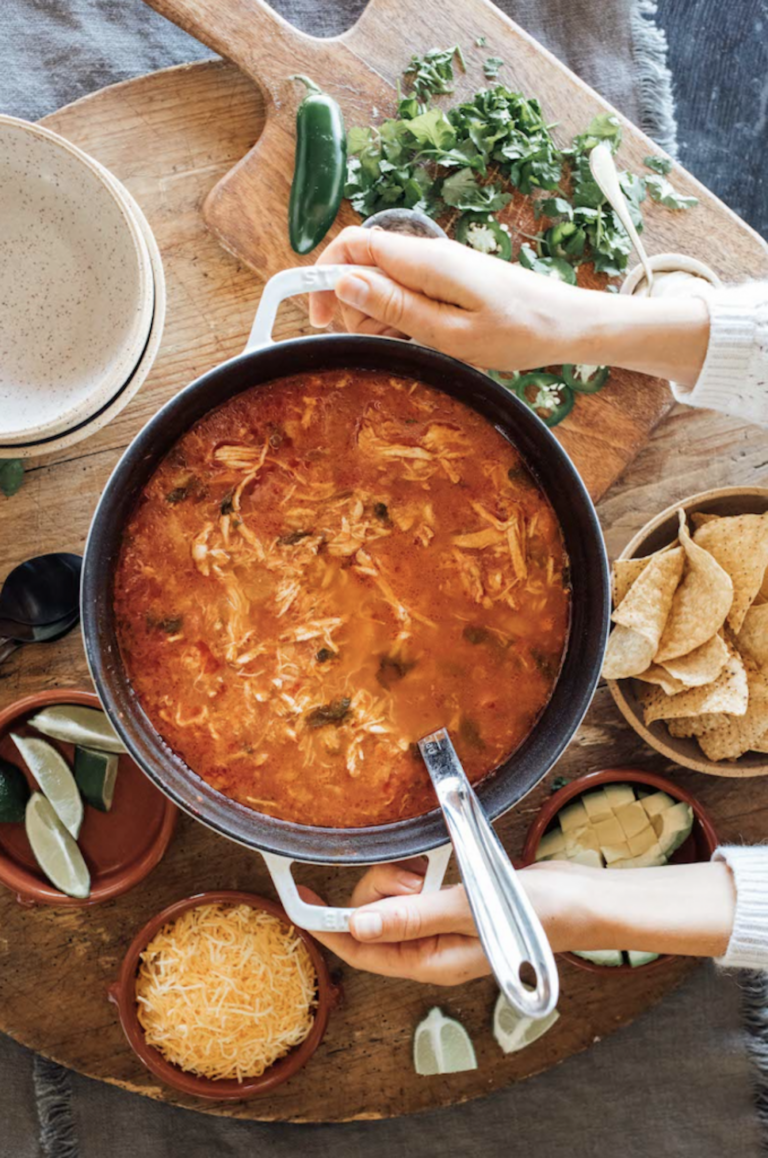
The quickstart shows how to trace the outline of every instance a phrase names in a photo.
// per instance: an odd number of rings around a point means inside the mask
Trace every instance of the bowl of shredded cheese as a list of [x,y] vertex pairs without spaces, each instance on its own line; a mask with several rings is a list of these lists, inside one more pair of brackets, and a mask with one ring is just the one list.
[[292,1076],[308,1061],[322,1040],[337,993],[320,950],[308,934],[292,926],[282,908],[270,901],[249,893],[228,890],[203,893],[180,901],[159,912],[134,938],[108,996],[116,1005],[129,1044],[152,1073],[170,1086],[200,1099],[241,1100],[269,1092]]

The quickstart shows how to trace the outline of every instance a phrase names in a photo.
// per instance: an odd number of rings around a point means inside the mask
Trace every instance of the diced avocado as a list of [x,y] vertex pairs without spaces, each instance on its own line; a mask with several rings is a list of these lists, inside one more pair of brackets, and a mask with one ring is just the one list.
[[629,964],[633,967],[639,967],[650,963],[658,959],[659,954],[650,952],[629,950],[627,953]]
[[664,791],[659,791],[645,797],[642,801],[642,806],[649,817],[653,817],[672,807],[675,803],[672,797]]
[[79,746],[75,748],[74,771],[76,782],[85,800],[94,807],[104,812],[110,811],[113,802],[118,766],[118,755],[114,753],[106,753]]
[[658,867],[667,863],[667,859],[659,845],[655,843],[645,852],[636,856],[631,856],[622,860],[616,860],[610,864],[610,868],[631,868]]
[[605,786],[604,792],[612,809],[615,811],[625,805],[632,803],[635,799],[634,791],[631,785],[622,783],[616,783]]
[[690,834],[693,824],[693,812],[691,806],[683,802],[680,802],[662,812],[656,820],[660,822],[660,826],[657,830],[658,840],[662,850],[668,858],[683,844]]
[[601,845],[601,852],[608,866],[613,867],[614,862],[630,859],[631,855],[629,847],[627,843],[618,843],[614,845]]
[[558,814],[558,818],[561,828],[564,833],[587,826],[589,822],[589,818],[585,808],[581,801],[577,800],[563,808]]
[[631,854],[634,857],[640,856],[650,850],[657,842],[656,835],[649,823],[642,832],[628,838],[628,842]]
[[599,851],[591,848],[583,848],[568,854],[568,860],[573,863],[581,864],[589,867],[598,868],[605,868],[603,859]]
[[642,805],[638,801],[633,802],[616,810],[616,817],[627,839],[636,836],[644,830],[650,828],[648,817]]
[[570,856],[572,852],[583,850],[599,851],[599,843],[595,832],[593,826],[589,826],[575,831],[570,831],[565,834],[565,848],[566,854]]
[[561,829],[555,828],[544,834],[540,841],[537,849],[535,858],[537,861],[554,857],[565,852],[566,842],[565,837]]
[[593,963],[597,965],[612,967],[623,965],[623,959],[622,952],[617,950],[596,950],[594,951],[574,951],[575,955]]
[[624,830],[619,822],[615,817],[602,821],[596,822],[594,829],[601,846],[611,846],[624,844],[626,841]]
[[601,820],[610,818],[612,815],[612,810],[605,793],[602,788],[597,790],[583,794],[580,798],[592,823]]

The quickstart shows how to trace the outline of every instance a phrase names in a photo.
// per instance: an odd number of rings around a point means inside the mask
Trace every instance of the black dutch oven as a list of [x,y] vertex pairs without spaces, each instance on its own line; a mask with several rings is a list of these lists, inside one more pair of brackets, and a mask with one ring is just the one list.
[[121,661],[113,609],[113,586],[124,527],[145,484],[181,435],[208,412],[246,389],[286,376],[329,369],[373,369],[417,379],[458,398],[476,410],[519,449],[550,500],[561,526],[570,563],[572,598],[570,630],[562,670],[549,703],[525,742],[476,788],[486,814],[492,821],[514,806],[540,782],[570,743],[590,703],[600,674],[610,609],[608,567],[601,531],[592,502],[571,460],[544,424],[517,397],[478,370],[433,350],[409,342],[372,336],[323,334],[273,344],[270,336],[279,301],[295,293],[332,288],[341,272],[337,266],[283,271],[266,286],[251,337],[244,353],[207,372],[180,392],[155,415],[127,448],[108,482],[95,513],[84,556],[82,591],[82,620],[88,664],[102,704],[128,750],[150,779],[180,807],[221,835],[264,854],[287,912],[302,927],[344,928],[348,919],[347,910],[323,910],[300,901],[289,870],[292,861],[358,866],[432,853],[426,886],[439,886],[445,866],[446,829],[440,810],[397,822],[353,830],[300,825],[261,814],[217,792],[187,767],[158,734],[139,703]]

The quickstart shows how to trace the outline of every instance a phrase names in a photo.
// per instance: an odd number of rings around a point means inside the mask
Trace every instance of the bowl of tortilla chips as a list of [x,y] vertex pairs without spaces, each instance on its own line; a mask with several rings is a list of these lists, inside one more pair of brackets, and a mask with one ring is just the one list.
[[627,546],[612,566],[613,626],[606,650],[603,674],[622,715],[648,744],[675,763],[713,775],[741,777],[768,775],[768,488],[749,487],[713,489],[675,504],[650,521]]

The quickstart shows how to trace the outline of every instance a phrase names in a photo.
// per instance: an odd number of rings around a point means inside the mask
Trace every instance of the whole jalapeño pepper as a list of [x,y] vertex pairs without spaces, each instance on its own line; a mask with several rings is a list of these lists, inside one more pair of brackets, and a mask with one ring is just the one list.
[[322,240],[335,219],[342,199],[346,175],[346,137],[343,117],[339,104],[306,76],[292,76],[306,85],[308,92],[297,110],[295,167],[289,202],[289,236],[292,249],[300,256],[311,252]]

